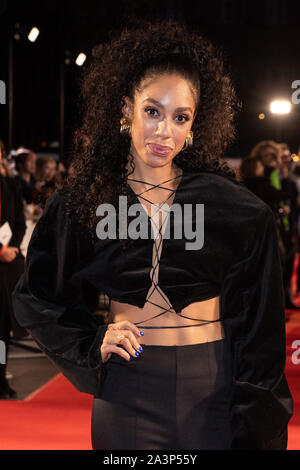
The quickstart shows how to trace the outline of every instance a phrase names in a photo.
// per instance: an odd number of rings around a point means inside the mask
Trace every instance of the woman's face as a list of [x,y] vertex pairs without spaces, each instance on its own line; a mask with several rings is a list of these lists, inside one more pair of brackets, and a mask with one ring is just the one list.
[[31,174],[32,175],[34,175],[36,171],[36,155],[33,153],[29,153],[25,161],[24,166],[25,171]]
[[56,173],[56,162],[54,161],[50,161],[52,162],[48,162],[43,166],[42,175],[42,180],[44,181],[51,182],[54,177]]
[[[124,97],[126,104],[123,108],[123,114],[130,118],[132,122],[131,129],[131,152],[135,158],[142,160],[147,165],[153,167],[161,167],[170,164],[175,156],[179,153],[185,143],[185,140],[192,126],[196,105],[194,96],[190,84],[186,79],[174,74],[168,74],[145,80],[142,84],[142,92],[136,91],[134,105],[133,107],[128,97]],[[156,145],[164,146],[168,147],[163,154],[156,154],[157,150],[161,150]]]
[[274,148],[272,147],[267,147],[263,149],[262,149],[260,153],[260,157],[263,165],[269,167],[273,166],[274,167],[276,166],[277,162],[277,154]]

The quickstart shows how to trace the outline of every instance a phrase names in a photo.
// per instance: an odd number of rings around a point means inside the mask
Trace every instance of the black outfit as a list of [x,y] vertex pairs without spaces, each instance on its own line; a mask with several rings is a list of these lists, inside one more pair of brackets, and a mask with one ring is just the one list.
[[224,339],[205,343],[176,346],[142,345],[144,350],[143,354],[129,362],[113,353],[106,366],[106,377],[100,396],[94,399],[92,414],[92,445],[95,450],[154,449],[167,449],[230,450],[232,435],[230,425],[230,396],[232,388],[232,379],[230,359]]
[[285,231],[282,236],[285,246],[286,252],[284,269],[283,270],[283,277],[284,287],[286,294],[285,296],[286,308],[295,308],[295,305],[293,303],[291,281],[297,249],[297,242],[293,241],[293,236],[297,241],[298,231],[297,223],[298,219],[299,209],[297,202],[297,198],[299,193],[295,182],[291,178],[287,178],[288,182],[288,196],[286,199],[287,204],[290,206],[291,211],[288,217],[290,225],[290,231]]
[[272,186],[270,182],[270,178],[265,176],[256,176],[252,177],[246,178],[243,181],[246,187],[259,197],[267,204],[268,204],[276,216],[278,215],[278,211],[279,203],[284,200],[289,198],[289,191],[290,187],[289,182],[289,178],[283,178],[281,181],[282,186],[282,190],[279,190]]
[[[279,231],[279,235],[282,241],[284,247],[283,266],[283,281],[285,296],[285,308],[297,308],[293,303],[291,285],[291,279],[293,271],[295,257],[297,248],[296,244],[293,240],[293,236],[297,236],[297,223],[299,210],[297,202],[298,192],[296,183],[289,177],[285,178],[281,178],[281,182],[282,190],[278,190],[270,185],[269,189],[264,188],[262,192],[262,185],[258,188],[256,188],[260,194],[255,191],[253,191],[270,205],[273,204],[273,209],[276,215]],[[289,205],[291,212],[287,217],[289,222],[289,227],[286,227],[282,219],[283,215],[279,210],[279,202],[282,201],[287,205]],[[265,167],[264,177],[270,182],[270,175],[273,170],[274,172],[274,167]],[[279,199],[278,199],[279,195],[283,196]]]
[[44,208],[47,200],[52,194],[55,190],[56,189],[55,182],[54,180],[48,182],[44,182],[44,183],[40,190],[38,190],[34,188],[32,192],[32,202],[42,208]]
[[[28,335],[27,331],[19,325],[15,317],[12,302],[11,294],[19,278],[24,270],[24,257],[20,251],[14,260],[9,263],[0,261],[0,339],[5,342],[6,348],[6,364],[0,364],[0,389],[8,389],[8,384],[5,377],[10,337],[10,330],[12,330],[14,338],[18,338]],[[0,175],[1,207],[0,227],[7,221],[13,234],[8,246],[14,246],[20,249],[20,244],[24,236],[26,227],[23,209],[22,196],[22,192],[21,188],[14,179]],[[0,242],[0,251],[3,245]]]
[[30,174],[30,180],[29,184],[25,179],[21,178],[23,177],[19,174],[14,177],[17,182],[21,185],[23,198],[27,204],[30,204],[34,202],[33,200],[33,196],[34,186],[36,181],[34,176]]
[[285,294],[285,307],[289,307],[289,293],[290,283],[294,261],[294,255],[291,244],[291,238],[292,232],[290,228],[287,232],[282,221],[282,213],[279,211],[280,207],[280,203],[289,199],[292,188],[291,181],[289,178],[282,178],[281,180],[282,190],[277,189],[270,184],[270,172],[275,169],[272,167],[266,167],[265,171],[268,176],[255,176],[246,178],[243,180],[243,184],[266,203],[272,210],[275,216],[277,223],[278,231],[278,235],[280,239],[280,249],[284,288]]
[[[164,239],[160,263],[159,284],[177,314],[191,303],[220,296],[220,315],[232,372],[230,421],[232,430],[231,449],[274,448],[285,449],[287,440],[287,424],[293,413],[293,403],[284,372],[286,348],[282,277],[275,220],[271,209],[243,185],[231,178],[204,171],[184,171],[173,202],[184,210],[183,204],[192,204],[193,228],[196,223],[195,204],[204,204],[204,244],[200,250],[187,249],[185,244],[190,242],[183,229],[182,238],[175,238],[173,228],[179,220],[170,213],[170,239]],[[151,270],[153,242],[151,238],[134,240],[133,246],[124,255],[119,239],[97,239],[91,244],[83,234],[75,232],[75,224],[66,225],[63,194],[55,193],[48,200],[43,214],[36,226],[28,248],[25,273],[16,286],[13,298],[17,317],[20,323],[29,330],[41,348],[78,390],[100,398],[111,375],[108,371],[110,360],[102,364],[100,346],[109,325],[99,325],[82,300],[78,286],[80,280],[84,278],[113,299],[143,308],[151,283],[149,274]],[[202,357],[194,355],[194,366],[201,375]],[[181,396],[182,407],[185,407],[189,397]],[[167,361],[173,361],[171,353],[167,353]],[[133,364],[122,364],[118,364],[129,369]],[[146,346],[145,357],[150,348]],[[142,331],[145,326],[138,325]]]

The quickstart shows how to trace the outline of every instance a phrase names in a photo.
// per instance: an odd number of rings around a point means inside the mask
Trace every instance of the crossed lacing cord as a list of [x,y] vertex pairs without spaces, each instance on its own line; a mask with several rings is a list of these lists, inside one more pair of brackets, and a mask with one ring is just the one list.
[[[159,244],[154,239],[155,255],[154,265],[152,267],[151,279],[153,288],[146,300],[145,303],[150,303],[164,310],[162,312],[146,320],[133,323],[137,325],[158,317],[168,312],[172,311],[179,316],[192,320],[196,320],[195,319],[176,312],[170,303],[169,300],[161,290],[158,283],[156,282],[154,277],[159,266],[159,251],[163,241],[162,232],[163,227],[168,218],[170,206],[167,204],[169,208],[167,211],[163,206],[163,211],[168,214],[164,219],[158,230]],[[153,186],[148,189],[135,196],[140,197],[151,204],[157,206],[158,210],[154,214],[149,217],[153,226],[156,222],[152,220],[152,217],[156,216],[157,213],[171,196],[177,191],[173,189],[167,188],[160,185],[178,178],[181,174],[175,177],[156,185],[144,181],[131,178],[127,180],[144,183]],[[166,200],[159,204],[154,203],[141,195],[158,187],[170,191],[170,193]],[[176,326],[144,326],[138,327],[143,329],[166,328],[179,328],[197,326],[201,326],[221,320],[219,319],[210,321],[198,319],[196,319],[202,322],[197,324]],[[169,306],[168,310],[160,305],[150,300],[155,290],[156,290]],[[158,227],[156,224],[156,230]]]

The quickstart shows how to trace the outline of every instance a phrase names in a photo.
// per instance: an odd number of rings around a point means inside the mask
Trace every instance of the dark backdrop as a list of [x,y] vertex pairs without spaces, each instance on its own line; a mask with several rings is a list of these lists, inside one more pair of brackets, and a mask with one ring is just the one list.
[[[26,1],[22,2],[0,0],[0,46],[1,60],[0,79],[5,81],[8,89],[8,59],[9,38],[13,36],[15,23],[20,25],[21,39],[13,42],[14,84],[14,113],[13,146],[25,145],[37,151],[48,150],[60,142],[60,68],[67,54],[71,57],[71,65],[65,65],[65,155],[69,149],[72,129],[78,122],[76,99],[78,95],[78,81],[82,68],[75,65],[74,60],[79,52],[84,51],[88,57],[94,44],[107,40],[109,31],[114,28],[119,28],[128,22],[128,18],[140,17],[151,19],[172,17],[178,19],[184,19],[192,26],[196,28],[224,50],[226,65],[230,72],[237,92],[243,103],[237,127],[237,140],[227,152],[227,156],[238,157],[247,155],[256,142],[263,139],[273,139],[288,142],[293,152],[297,152],[299,144],[300,105],[294,105],[291,114],[280,118],[270,115],[269,102],[278,95],[290,98],[292,93],[291,83],[300,78],[300,62],[299,7],[297,1],[269,0],[254,1],[212,0],[208,1],[176,0],[111,0],[107,2],[91,0],[68,1],[64,0]],[[6,105],[0,105],[0,138],[8,144],[8,91]],[[35,43],[30,43],[26,36],[33,25],[39,27],[40,35]],[[265,119],[259,120],[258,113],[265,113]]]

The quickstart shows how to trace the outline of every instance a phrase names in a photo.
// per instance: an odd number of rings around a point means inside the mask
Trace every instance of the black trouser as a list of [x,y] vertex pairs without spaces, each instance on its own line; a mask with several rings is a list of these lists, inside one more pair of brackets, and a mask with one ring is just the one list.
[[6,370],[7,360],[10,338],[10,330],[12,329],[15,337],[23,336],[27,333],[25,329],[20,326],[17,321],[14,314],[11,295],[18,280],[24,270],[24,256],[19,253],[13,261],[9,263],[0,262],[0,340],[4,341],[6,348],[6,353],[5,364],[0,364],[0,381],[4,379]]
[[225,340],[219,340],[212,342],[179,346],[142,345],[144,352],[129,362],[114,352],[108,361],[103,364],[104,378],[98,397],[94,398],[92,414],[92,445],[94,450],[154,449],[197,449],[201,450],[230,449],[231,441],[230,418],[230,397],[232,382],[231,366]]

